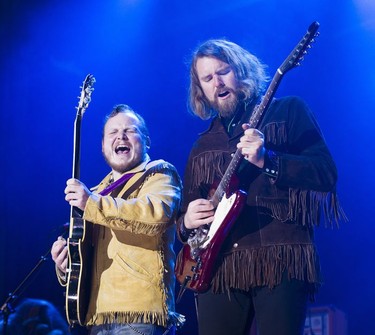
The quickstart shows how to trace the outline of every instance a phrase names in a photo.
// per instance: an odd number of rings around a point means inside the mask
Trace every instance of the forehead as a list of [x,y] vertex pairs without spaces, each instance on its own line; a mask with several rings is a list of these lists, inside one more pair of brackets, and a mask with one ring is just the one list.
[[218,70],[229,66],[229,64],[214,57],[210,57],[205,56],[203,57],[197,58],[195,66],[198,76],[204,76],[208,74],[216,72]]
[[122,127],[134,127],[134,126],[138,127],[140,123],[139,119],[133,114],[131,113],[123,113],[121,112],[116,115],[108,119],[105,125],[105,128]]

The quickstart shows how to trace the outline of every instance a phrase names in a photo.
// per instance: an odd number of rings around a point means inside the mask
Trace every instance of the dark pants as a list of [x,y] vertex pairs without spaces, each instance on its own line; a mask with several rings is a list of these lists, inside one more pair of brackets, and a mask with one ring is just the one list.
[[198,295],[198,307],[199,335],[248,335],[255,315],[259,335],[299,335],[303,334],[306,311],[306,307],[309,294],[309,285],[301,281],[284,279],[281,284],[275,287],[271,290],[267,287],[254,288],[249,292],[233,291],[229,294],[212,294],[211,292]]

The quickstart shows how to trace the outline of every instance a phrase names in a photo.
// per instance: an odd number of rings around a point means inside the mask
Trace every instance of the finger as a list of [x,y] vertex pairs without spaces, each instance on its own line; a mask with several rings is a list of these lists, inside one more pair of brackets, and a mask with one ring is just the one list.
[[67,261],[67,257],[68,251],[66,245],[61,251],[56,259],[56,264],[60,267],[63,263]]
[[212,211],[214,208],[213,204],[211,203],[213,202],[207,202],[209,203],[198,205],[196,208],[197,212],[205,212]]
[[65,245],[67,241],[66,240],[63,236],[58,236],[57,242],[58,241],[60,241],[64,243]]
[[197,226],[207,225],[211,224],[213,222],[214,218],[214,216],[210,216],[199,220],[197,220],[197,224],[198,223],[200,224]]
[[192,201],[192,203],[191,201],[189,205],[192,206],[204,205],[205,204],[210,203],[210,201],[206,199],[200,198],[195,200]]
[[204,219],[209,217],[213,217],[215,212],[212,210],[208,211],[204,211],[198,212],[194,215],[194,219],[197,220],[199,220]]
[[74,178],[71,178],[66,181],[66,185],[77,185],[79,184],[79,180]]
[[77,191],[77,186],[75,185],[69,185],[64,189],[64,193],[67,194],[72,193],[76,193]]
[[62,240],[58,238],[58,240],[57,240],[53,243],[52,248],[54,250],[62,249],[62,248],[66,243],[65,239],[62,238]]
[[68,259],[66,258],[62,263],[60,269],[64,272],[66,272]]
[[249,123],[246,123],[242,124],[243,131],[244,130],[246,130],[251,128],[251,127]]

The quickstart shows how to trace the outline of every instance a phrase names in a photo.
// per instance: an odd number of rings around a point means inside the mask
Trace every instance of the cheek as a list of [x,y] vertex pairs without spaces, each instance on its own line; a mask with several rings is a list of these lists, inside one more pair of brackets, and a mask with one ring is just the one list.
[[110,141],[103,141],[102,144],[102,152],[105,153],[112,150],[111,146],[109,142]]
[[137,138],[132,141],[131,142],[132,145],[135,149],[135,153],[137,153],[137,154],[142,152],[143,151],[144,143],[140,137],[138,138]]
[[203,93],[207,98],[211,99],[213,96],[213,91],[211,87],[209,85],[205,84],[206,85],[201,85]]
[[233,76],[229,78],[228,82],[228,86],[232,88],[236,89],[238,85],[237,86],[237,81],[234,76]]

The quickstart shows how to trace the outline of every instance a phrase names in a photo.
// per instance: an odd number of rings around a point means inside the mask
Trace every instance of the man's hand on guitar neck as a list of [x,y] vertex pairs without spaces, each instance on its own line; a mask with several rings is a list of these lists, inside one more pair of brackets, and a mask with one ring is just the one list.
[[64,192],[66,193],[65,199],[70,205],[78,208],[84,211],[88,199],[92,194],[92,192],[87,188],[85,184],[78,180],[73,178],[69,179],[68,179],[66,183],[67,185]]
[[199,226],[211,224],[214,219],[214,207],[211,201],[206,199],[197,199],[189,203],[188,208],[185,214],[184,219],[184,224],[187,229],[194,229],[199,227]]

